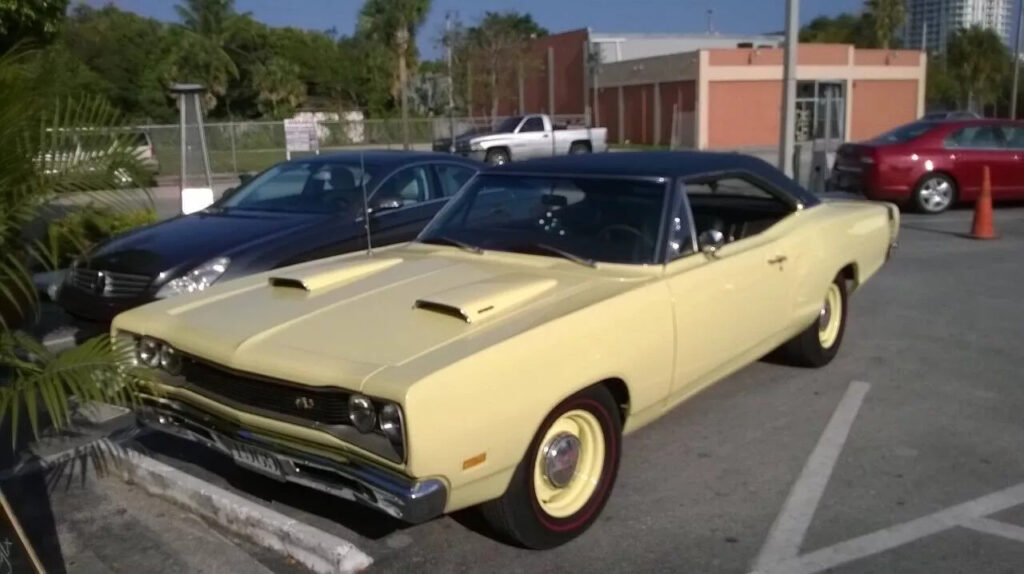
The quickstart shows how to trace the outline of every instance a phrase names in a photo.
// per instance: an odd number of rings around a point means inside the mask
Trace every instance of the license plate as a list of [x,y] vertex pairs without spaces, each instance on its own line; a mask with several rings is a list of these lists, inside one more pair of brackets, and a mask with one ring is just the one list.
[[255,471],[278,479],[282,478],[282,473],[280,465],[276,457],[272,454],[266,451],[231,441],[228,445],[232,457],[237,464]]

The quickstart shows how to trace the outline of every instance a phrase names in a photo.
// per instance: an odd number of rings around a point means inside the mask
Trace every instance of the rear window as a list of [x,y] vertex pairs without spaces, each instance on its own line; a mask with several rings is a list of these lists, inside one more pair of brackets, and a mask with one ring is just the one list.
[[905,143],[916,139],[926,134],[936,127],[938,123],[932,122],[917,122],[901,126],[877,137],[872,141],[876,143],[891,144]]

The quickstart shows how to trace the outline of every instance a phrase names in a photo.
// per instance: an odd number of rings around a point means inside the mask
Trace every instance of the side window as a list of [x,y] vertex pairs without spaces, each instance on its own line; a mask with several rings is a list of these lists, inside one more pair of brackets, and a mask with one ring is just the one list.
[[[704,177],[684,182],[686,192],[691,208],[693,228],[698,244],[703,243],[706,232],[717,231],[726,244],[756,236],[768,229],[793,211],[793,207],[755,179],[749,179],[739,174],[714,177]],[[680,252],[678,256],[683,256],[686,252]]]
[[544,131],[544,124],[542,119],[538,116],[532,116],[527,118],[520,130],[520,133],[531,132],[540,132]]
[[414,205],[431,199],[434,195],[428,170],[426,166],[415,166],[400,170],[389,177],[374,194],[374,199],[396,199],[404,206]]
[[[308,166],[302,165],[283,170],[260,182],[246,197],[247,202],[256,203],[289,197],[298,197],[306,188],[313,174]],[[327,174],[323,169],[317,174]]]
[[464,166],[452,164],[437,164],[435,167],[441,187],[441,196],[446,197],[450,197],[456,193],[474,174],[475,170]]
[[1002,128],[1003,139],[1007,148],[1018,150],[1024,150],[1024,128],[1010,125],[1004,125]]
[[969,126],[956,131],[949,135],[945,140],[945,147],[955,149],[992,149],[1005,147],[999,126],[982,126]]

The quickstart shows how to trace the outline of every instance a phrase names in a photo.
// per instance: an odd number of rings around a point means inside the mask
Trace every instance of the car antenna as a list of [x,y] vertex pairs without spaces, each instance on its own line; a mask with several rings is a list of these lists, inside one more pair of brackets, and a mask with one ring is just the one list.
[[364,207],[364,225],[366,234],[367,246],[367,250],[366,255],[371,258],[373,254],[372,247],[372,242],[370,222],[370,211],[368,203],[368,198],[366,188],[366,178],[364,156],[364,150],[360,149],[360,182]]

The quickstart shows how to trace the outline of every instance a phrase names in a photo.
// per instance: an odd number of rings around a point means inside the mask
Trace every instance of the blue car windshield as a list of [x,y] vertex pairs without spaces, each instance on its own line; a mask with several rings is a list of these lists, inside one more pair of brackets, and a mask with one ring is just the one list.
[[656,181],[593,177],[529,176],[509,174],[487,174],[478,177],[458,194],[421,234],[418,242],[456,245],[464,248],[516,252],[573,259],[590,264],[597,262],[640,264],[655,262],[661,230],[667,185]]
[[222,208],[245,210],[297,213],[335,213],[362,210],[362,185],[366,185],[368,191],[372,191],[371,185],[379,167],[370,163],[362,167],[359,162],[316,162],[294,162],[280,164],[264,172],[244,185],[235,193],[218,204]]

